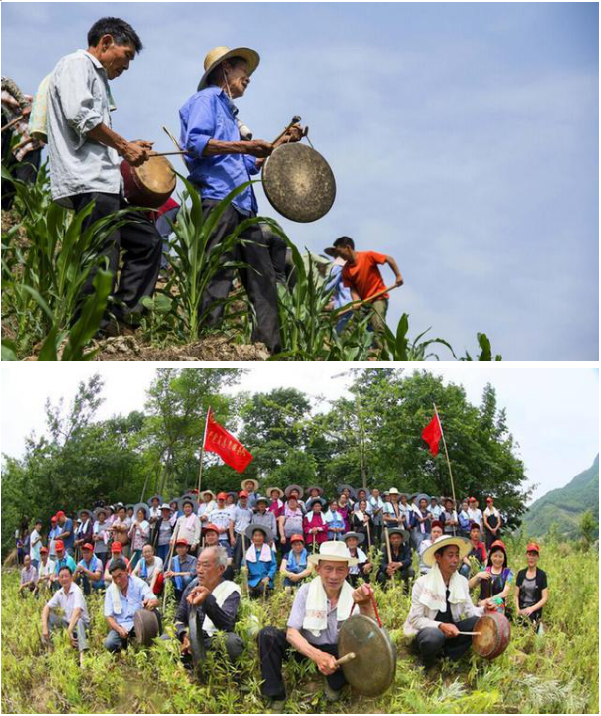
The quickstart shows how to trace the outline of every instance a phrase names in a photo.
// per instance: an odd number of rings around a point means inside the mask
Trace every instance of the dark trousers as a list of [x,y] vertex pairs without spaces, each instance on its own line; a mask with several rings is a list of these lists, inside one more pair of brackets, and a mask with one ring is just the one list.
[[[113,273],[113,298],[125,306],[113,305],[110,310],[118,320],[123,320],[132,312],[142,312],[141,300],[153,293],[157,279],[160,266],[162,242],[154,224],[141,212],[135,212],[129,221],[111,234],[98,249],[98,254],[107,258],[109,270]],[[99,219],[111,215],[128,206],[121,195],[96,192],[88,192],[71,197],[75,210],[79,211],[93,200],[96,202],[93,211],[83,224],[83,230]],[[94,292],[93,281],[97,268],[93,268],[82,291],[81,301]],[[115,286],[121,260],[121,268],[118,288],[115,293]]]
[[[269,253],[266,240],[258,225],[254,225],[241,234],[240,238],[251,242],[245,244],[237,243],[232,252],[222,257],[222,264],[233,260],[247,263],[250,267],[239,269],[241,280],[254,310],[256,322],[253,329],[252,340],[263,342],[272,354],[281,350],[277,310],[277,294],[274,270]],[[207,325],[216,327],[220,322],[224,312],[224,304],[218,302],[227,298],[232,288],[235,270],[231,268],[220,268],[212,278],[201,301],[201,314],[209,309],[208,317],[204,318]],[[211,250],[231,234],[246,219],[230,205],[223,213],[215,231],[208,243],[207,250]],[[202,200],[203,211],[206,217],[218,202],[213,200]]]
[[[426,666],[431,666],[437,657],[441,655],[457,661],[465,652],[469,650],[472,644],[472,636],[462,635],[452,638],[447,638],[440,629],[434,627],[421,629],[415,638],[415,641],[420,654]],[[473,631],[479,617],[471,617],[456,623],[457,628],[461,631]]]
[[[285,698],[285,689],[282,674],[282,662],[292,657],[299,661],[307,658],[290,646],[286,639],[286,631],[269,626],[262,629],[258,635],[258,644],[261,668],[262,682],[261,691],[264,696],[279,700]],[[339,691],[347,682],[342,669],[338,669],[334,674],[326,677],[331,688]],[[338,645],[324,644],[315,647],[338,658]]]
[[[409,580],[414,577],[414,571],[412,567],[407,567],[396,571],[395,576],[395,581],[398,581],[397,575],[399,575],[402,582],[403,581],[405,593],[408,593],[409,584]],[[389,584],[393,581],[386,571],[381,569],[377,574],[376,581],[383,586]]]
[[249,596],[252,598],[258,598],[263,596],[268,597],[273,591],[271,587],[260,582],[255,586],[249,586]]
[[[240,571],[242,560],[242,553],[243,549],[242,542],[242,535],[239,533],[235,533],[236,537],[236,541],[233,550],[233,557],[232,566],[234,571],[236,572]],[[247,550],[250,543],[249,540],[245,540],[245,547]]]
[[[12,153],[7,152],[5,158],[5,134],[12,135],[11,131],[9,130],[2,134],[2,160],[6,168],[11,172],[15,179],[19,180],[25,183],[35,183],[41,162],[41,149],[34,150],[27,153],[19,163]],[[3,210],[11,210],[16,193],[15,185],[10,181],[3,179],[1,189],[1,206]]]

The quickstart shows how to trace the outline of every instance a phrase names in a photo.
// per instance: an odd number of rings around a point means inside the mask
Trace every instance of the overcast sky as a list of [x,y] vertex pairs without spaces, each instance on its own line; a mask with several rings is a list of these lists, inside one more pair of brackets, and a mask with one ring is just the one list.
[[[84,46],[87,29],[102,15],[117,14],[133,24],[146,48],[112,87],[119,109],[114,116],[114,128],[128,138],[152,139],[160,151],[173,148],[161,130],[163,123],[178,135],[178,109],[195,90],[207,50],[218,45],[254,47],[262,61],[240,106],[241,116],[257,138],[272,139],[295,113],[310,125],[314,146],[328,159],[336,176],[339,192],[333,209],[322,221],[306,226],[280,220],[298,247],[320,251],[339,235],[354,236],[360,249],[375,249],[395,256],[407,283],[391,295],[389,324],[395,325],[402,312],[409,312],[412,336],[430,326],[459,351],[474,350],[476,331],[484,331],[505,359],[596,360],[598,356],[598,8],[597,3],[268,3],[2,3],[2,71],[30,93],[63,55]],[[260,212],[274,214],[259,190]]]
[[[529,484],[539,483],[535,497],[564,484],[591,465],[598,450],[599,423],[598,416],[598,370],[588,366],[519,366],[500,364],[475,364],[428,364],[427,369],[449,381],[463,384],[470,402],[479,404],[483,387],[489,381],[496,388],[499,406],[507,408],[509,428],[519,445],[518,454],[525,462]],[[34,429],[39,435],[44,430],[44,404],[48,396],[54,403],[63,395],[67,404],[73,398],[79,382],[98,372],[103,376],[105,401],[98,414],[101,419],[143,408],[146,390],[155,375],[156,366],[145,363],[115,363],[55,365],[12,365],[5,362],[2,366],[2,453],[17,457],[23,453],[25,437]],[[346,369],[339,364],[293,364],[254,364],[235,390],[267,391],[280,386],[292,386],[314,397],[323,396],[332,401],[345,393],[352,377],[339,374]],[[422,368],[410,366],[408,372]]]

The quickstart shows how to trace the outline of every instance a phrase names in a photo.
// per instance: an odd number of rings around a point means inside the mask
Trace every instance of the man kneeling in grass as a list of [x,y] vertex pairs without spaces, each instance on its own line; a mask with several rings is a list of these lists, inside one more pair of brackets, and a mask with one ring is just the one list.
[[127,647],[128,641],[134,636],[134,613],[140,609],[155,609],[159,602],[152,592],[148,584],[141,579],[129,574],[125,562],[121,559],[116,559],[110,568],[112,583],[107,590],[105,597],[104,613],[111,630],[105,640],[105,647],[111,652],[117,652]]
[[298,660],[311,659],[325,677],[325,696],[330,701],[338,700],[346,683],[344,673],[336,662],[338,655],[338,635],[343,622],[350,617],[354,604],[358,605],[361,613],[373,618],[374,614],[371,602],[372,589],[367,583],[354,590],[346,580],[349,574],[349,567],[357,564],[358,560],[352,557],[346,545],[341,541],[326,541],[321,545],[319,554],[310,555],[308,559],[316,567],[317,577],[299,588],[288,619],[286,631],[269,626],[261,630],[258,636],[258,642],[263,683],[261,688],[263,695],[270,698],[273,712],[281,712],[286,697],[282,673],[282,662],[292,656]]
[[[90,626],[90,620],[84,595],[80,587],[74,583],[72,571],[69,566],[62,566],[59,571],[58,578],[61,587],[44,606],[42,614],[42,640],[47,643],[49,639],[49,634],[51,630],[67,628],[72,647],[79,649],[81,665],[84,652],[88,649],[87,632]],[[61,615],[52,611],[61,609]]]

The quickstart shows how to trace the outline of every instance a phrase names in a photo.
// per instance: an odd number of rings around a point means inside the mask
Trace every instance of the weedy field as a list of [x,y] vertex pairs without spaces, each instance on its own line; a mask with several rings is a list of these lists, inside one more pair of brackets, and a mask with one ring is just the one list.
[[[394,687],[378,699],[368,699],[349,693],[333,706],[326,704],[320,676],[313,665],[289,663],[284,667],[289,697],[285,710],[297,713],[598,713],[599,662],[598,552],[582,552],[575,544],[541,542],[541,567],[548,573],[550,598],[544,614],[546,631],[543,637],[515,624],[509,646],[502,656],[489,663],[475,656],[467,657],[456,667],[447,662],[428,676],[416,663],[401,629],[411,602],[400,587],[376,594],[380,615],[399,651]],[[65,632],[54,637],[54,651],[43,651],[40,640],[40,617],[43,601],[30,597],[22,599],[17,596],[17,574],[14,569],[2,571],[2,711],[8,713],[262,713],[266,709],[259,692],[260,676],[255,639],[257,628],[269,624],[284,625],[293,596],[279,590],[266,604],[244,600],[237,629],[244,641],[245,651],[237,672],[217,655],[209,654],[203,683],[194,682],[177,658],[178,642],[156,642],[149,650],[130,648],[122,657],[112,657],[101,645],[107,632],[99,595],[89,600],[93,628],[90,651],[86,654],[84,669],[80,669],[76,652],[69,646]],[[508,541],[509,565],[515,572],[526,564],[523,556],[525,543]],[[169,606],[166,623],[174,612]]]
[[[326,310],[333,297],[313,261],[306,262],[275,220],[264,216],[248,219],[210,253],[205,249],[221,212],[248,184],[235,190],[204,218],[197,191],[181,176],[184,188],[168,261],[169,265],[153,297],[144,298],[144,314],[133,317],[137,330],[121,327],[121,335],[103,340],[94,340],[106,309],[111,307],[111,278],[97,255],[97,249],[111,232],[128,219],[128,209],[96,222],[83,231],[81,227],[93,208],[91,204],[76,214],[51,202],[47,170],[44,164],[33,186],[14,180],[17,194],[13,210],[2,214],[2,360],[265,360],[270,357],[263,344],[252,344],[252,308],[241,288],[225,299],[225,319],[218,332],[207,333],[199,311],[204,290],[225,260],[234,269],[245,266],[229,258],[241,231],[258,222],[287,243],[292,253],[296,285],[278,286],[278,311],[282,348],[275,360],[363,360],[377,356],[383,360],[423,360],[439,357],[452,360],[496,360],[487,336],[478,332],[476,351],[459,356],[447,340],[430,337],[429,329],[410,339],[408,315],[404,313],[394,331],[387,328],[381,351],[373,352],[373,334],[367,330],[369,315],[359,310],[340,335],[335,329],[342,310]],[[95,291],[80,308],[79,295],[91,271],[97,267]],[[2,180],[11,180],[11,174],[2,166]]]

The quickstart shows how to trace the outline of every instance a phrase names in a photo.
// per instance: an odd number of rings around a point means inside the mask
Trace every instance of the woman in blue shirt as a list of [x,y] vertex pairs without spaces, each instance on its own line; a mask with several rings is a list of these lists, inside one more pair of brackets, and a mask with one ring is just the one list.
[[267,596],[274,589],[274,578],[277,567],[277,563],[275,555],[268,543],[273,540],[273,535],[269,529],[261,525],[251,523],[245,530],[245,536],[252,542],[245,554],[245,562],[248,573],[247,579],[250,597]]

